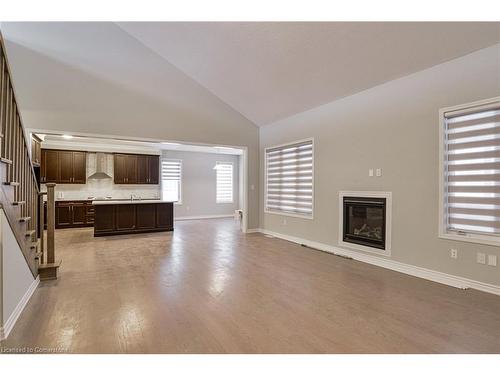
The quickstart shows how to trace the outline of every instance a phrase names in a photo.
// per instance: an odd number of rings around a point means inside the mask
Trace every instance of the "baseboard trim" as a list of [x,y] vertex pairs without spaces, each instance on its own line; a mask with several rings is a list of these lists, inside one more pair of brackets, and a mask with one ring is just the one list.
[[192,216],[174,217],[174,221],[191,220],[207,219],[226,218],[233,218],[234,216],[234,214],[226,214],[224,215],[208,215]]
[[246,233],[249,234],[254,233],[258,233],[262,232],[262,229],[260,228],[254,228],[252,229],[247,229]]
[[0,340],[5,340],[9,335],[14,326],[25,307],[38,286],[40,282],[39,275],[33,281],[6,322],[4,327],[0,327]]
[[393,260],[379,257],[333,246],[318,242],[308,240],[271,231],[264,229],[260,229],[261,233],[292,242],[310,247],[319,250],[337,255],[346,256],[356,260],[388,269],[450,286],[462,289],[467,289],[469,288],[497,295],[500,295],[500,286],[486,283],[425,268],[407,264]]

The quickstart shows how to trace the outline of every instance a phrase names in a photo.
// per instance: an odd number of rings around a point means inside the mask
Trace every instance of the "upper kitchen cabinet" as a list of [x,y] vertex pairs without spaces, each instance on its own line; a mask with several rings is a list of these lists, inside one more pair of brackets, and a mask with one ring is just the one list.
[[114,154],[114,184],[159,184],[159,156],[155,155],[116,154]]
[[86,184],[86,152],[80,151],[54,150],[45,149],[41,149],[41,183],[47,183],[52,182],[62,184]]
[[33,134],[31,140],[31,154],[32,162],[34,166],[40,166],[41,164],[41,139],[37,137],[37,136]]

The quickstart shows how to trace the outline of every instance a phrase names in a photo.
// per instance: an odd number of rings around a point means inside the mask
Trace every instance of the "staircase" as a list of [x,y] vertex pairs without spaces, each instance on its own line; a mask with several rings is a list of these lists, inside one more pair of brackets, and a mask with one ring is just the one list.
[[[0,32],[0,132],[0,203],[25,259],[34,277],[40,275],[41,279],[55,278],[59,264],[54,261],[53,250],[53,228],[48,227],[48,235],[52,240],[45,253],[43,222],[43,215],[38,216],[43,208],[43,195],[40,191],[30,153],[30,144],[26,135],[17,103],[6,53],[3,37]],[[48,202],[48,206],[53,206],[53,202]],[[38,222],[42,217],[42,225]],[[47,263],[47,257],[51,262]],[[54,211],[50,210],[52,216]]]

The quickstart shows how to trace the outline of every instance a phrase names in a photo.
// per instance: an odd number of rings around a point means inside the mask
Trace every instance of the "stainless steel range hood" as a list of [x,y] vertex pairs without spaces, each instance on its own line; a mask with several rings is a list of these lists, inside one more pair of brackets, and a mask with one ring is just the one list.
[[112,179],[111,174],[108,167],[108,154],[100,152],[97,152],[96,155],[96,163],[95,161],[96,168],[95,172],[88,177],[90,179]]

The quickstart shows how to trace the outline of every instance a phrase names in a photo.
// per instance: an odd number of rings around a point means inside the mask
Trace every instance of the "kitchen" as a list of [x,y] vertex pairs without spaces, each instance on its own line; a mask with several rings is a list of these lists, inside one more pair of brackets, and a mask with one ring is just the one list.
[[[55,229],[92,228],[94,237],[122,234],[173,231],[174,219],[205,218],[234,217],[239,215],[242,192],[240,158],[233,149],[182,145],[168,142],[149,142],[102,139],[61,134],[43,134],[32,132],[32,152],[35,171],[42,191],[46,190],[46,183],[56,183]],[[231,167],[231,200],[219,201],[218,164],[230,159]]]
[[94,236],[165,231],[173,231],[173,202],[160,199],[160,155],[141,153],[125,153],[45,148],[40,136],[34,135],[33,144],[35,166],[39,166],[39,173],[42,190],[46,183],[55,183],[60,187],[56,194],[56,212],[55,217],[56,229],[87,227],[94,227]]

